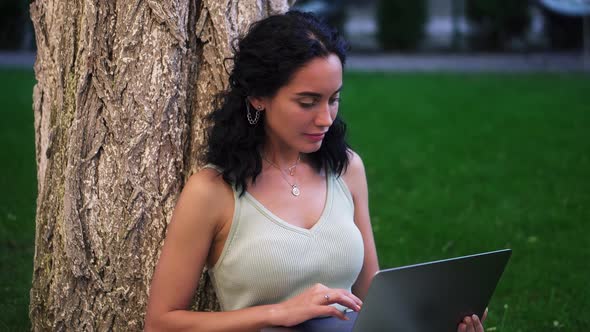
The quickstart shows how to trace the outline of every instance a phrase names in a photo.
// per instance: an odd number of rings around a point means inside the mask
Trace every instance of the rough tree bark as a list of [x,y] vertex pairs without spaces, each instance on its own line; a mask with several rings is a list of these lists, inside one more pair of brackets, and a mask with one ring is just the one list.
[[[200,166],[204,145],[204,117],[211,109],[212,97],[228,83],[222,60],[230,55],[230,42],[253,21],[270,14],[286,11],[294,0],[132,0],[36,0],[30,5],[38,50],[35,70],[37,81],[34,91],[34,105],[38,186],[35,256],[30,311],[33,331],[142,330],[150,280],[176,199],[187,177]],[[201,310],[216,310],[218,303],[204,276],[196,298],[195,307]]]

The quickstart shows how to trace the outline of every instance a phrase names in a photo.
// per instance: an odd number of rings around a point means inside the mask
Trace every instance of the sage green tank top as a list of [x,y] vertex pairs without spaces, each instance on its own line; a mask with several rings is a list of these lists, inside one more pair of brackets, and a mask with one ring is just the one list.
[[[354,207],[351,194],[342,178],[331,174],[327,179],[327,193],[324,209],[319,219],[311,229],[307,229],[292,225],[273,214],[251,195],[246,192],[241,198],[234,188],[235,208],[230,230],[220,257],[214,266],[208,270],[222,309],[228,311],[259,305],[278,303],[297,295],[317,283],[321,283],[331,288],[340,288],[350,290],[362,268],[364,253],[363,241],[359,230],[353,221]],[[334,305],[342,310],[344,306]]]

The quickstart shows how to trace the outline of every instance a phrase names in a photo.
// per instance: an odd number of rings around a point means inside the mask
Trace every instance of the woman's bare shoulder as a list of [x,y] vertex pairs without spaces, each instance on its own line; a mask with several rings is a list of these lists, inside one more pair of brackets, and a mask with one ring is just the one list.
[[365,170],[363,161],[361,157],[354,151],[352,149],[348,149],[347,152],[349,156],[349,162],[343,175],[345,177],[352,177],[352,178],[360,176],[364,179],[365,175]]
[[185,210],[190,213],[195,213],[204,218],[197,218],[217,222],[224,219],[226,214],[232,209],[234,202],[234,198],[233,191],[230,185],[224,181],[222,176],[217,170],[210,168],[204,168],[189,177],[182,191],[178,204],[185,206]]
[[360,156],[353,150],[349,149],[347,152],[349,155],[349,161],[348,165],[342,175],[343,179],[353,195],[353,197],[361,191],[363,191],[366,187],[366,181],[365,168],[362,160]]
[[214,196],[217,194],[226,195],[233,192],[231,186],[223,179],[222,175],[218,170],[211,168],[204,168],[190,176],[185,186],[184,190],[189,190],[187,191],[204,194],[207,196]]

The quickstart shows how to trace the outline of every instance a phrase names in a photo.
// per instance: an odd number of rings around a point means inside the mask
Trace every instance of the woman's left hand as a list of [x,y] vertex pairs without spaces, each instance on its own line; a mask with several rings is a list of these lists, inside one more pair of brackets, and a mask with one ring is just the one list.
[[488,309],[486,308],[481,321],[477,315],[467,316],[463,319],[463,320],[458,326],[457,332],[484,332],[483,322],[484,322],[487,317],[487,315]]

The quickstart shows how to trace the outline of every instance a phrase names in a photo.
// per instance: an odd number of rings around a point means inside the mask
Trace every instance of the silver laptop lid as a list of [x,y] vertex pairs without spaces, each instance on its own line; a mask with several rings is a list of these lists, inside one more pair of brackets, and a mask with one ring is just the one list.
[[363,305],[354,325],[353,332],[373,331],[436,332],[455,332],[460,321],[467,315],[476,314],[481,317],[491,297],[511,255],[510,248],[496,251],[413,265],[379,271],[374,277]]

